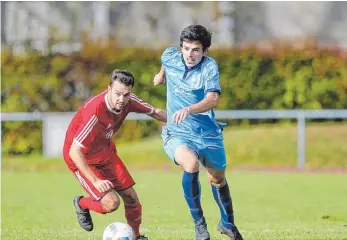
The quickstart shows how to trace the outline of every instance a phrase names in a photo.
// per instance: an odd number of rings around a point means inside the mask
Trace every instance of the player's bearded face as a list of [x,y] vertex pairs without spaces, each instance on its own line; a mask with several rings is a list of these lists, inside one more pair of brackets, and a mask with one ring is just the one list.
[[183,41],[182,45],[182,49],[181,49],[186,66],[189,68],[193,67],[199,63],[201,63],[200,62],[206,51],[204,53],[201,43],[198,41]]
[[108,87],[108,100],[111,107],[113,109],[117,111],[119,111],[123,109],[124,107],[128,102],[130,98],[130,95],[132,88],[131,86],[127,86],[124,84],[118,81],[114,81],[111,86]]

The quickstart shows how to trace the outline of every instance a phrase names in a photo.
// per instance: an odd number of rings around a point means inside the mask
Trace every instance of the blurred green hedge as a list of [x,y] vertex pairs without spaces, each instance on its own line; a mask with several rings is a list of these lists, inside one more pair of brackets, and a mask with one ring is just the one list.
[[[273,44],[265,48],[254,46],[239,48],[211,50],[210,55],[215,58],[219,65],[222,90],[222,95],[218,109],[222,110],[233,109],[347,109],[347,58],[340,49],[328,49],[320,48],[314,44],[295,46]],[[2,77],[1,85],[2,89],[1,96],[2,112],[26,112],[41,111],[45,112],[76,111],[86,99],[106,89],[108,82],[109,75],[113,69],[128,69],[135,75],[136,83],[133,92],[156,107],[165,108],[165,87],[153,87],[152,82],[154,74],[160,69],[160,56],[162,51],[143,49],[126,49],[117,47],[117,43],[85,42],[81,51],[77,54],[66,55],[52,54],[45,56],[35,53],[31,53],[24,56],[13,56],[10,51],[2,50]],[[2,126],[3,153],[15,154],[30,153],[34,151],[41,151],[41,122],[5,122]],[[159,130],[161,124],[154,121],[127,121],[114,138],[125,140],[133,140],[145,137]]]

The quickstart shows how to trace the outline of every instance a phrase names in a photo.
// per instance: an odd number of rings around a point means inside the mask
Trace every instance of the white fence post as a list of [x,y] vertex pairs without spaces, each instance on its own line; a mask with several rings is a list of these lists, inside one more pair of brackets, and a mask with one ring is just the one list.
[[299,114],[297,120],[297,155],[298,153],[297,160],[297,167],[299,170],[303,170],[305,166],[306,160],[306,132],[305,119],[305,115],[303,114]]

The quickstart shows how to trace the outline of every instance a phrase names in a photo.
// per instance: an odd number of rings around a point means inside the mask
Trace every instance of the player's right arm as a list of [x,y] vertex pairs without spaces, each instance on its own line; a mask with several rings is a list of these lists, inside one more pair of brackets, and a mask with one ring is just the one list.
[[81,173],[93,184],[95,188],[102,192],[106,192],[114,187],[110,181],[106,180],[102,180],[97,177],[93,172],[89,166],[83,151],[81,150],[84,148],[91,148],[93,145],[93,141],[97,135],[99,130],[99,123],[97,111],[97,107],[91,104],[87,104],[81,108],[81,118],[79,126],[75,134],[74,139],[69,151],[69,155],[72,160]]
[[154,86],[162,84],[165,84],[166,79],[165,78],[165,72],[164,65],[162,65],[160,70],[159,73],[157,73],[154,77],[153,82]]
[[165,49],[161,57],[161,61],[162,65],[160,70],[154,77],[153,83],[154,85],[165,84],[166,80],[165,75],[165,66],[171,66],[176,64],[176,62],[175,58],[179,52],[176,47],[169,47]]

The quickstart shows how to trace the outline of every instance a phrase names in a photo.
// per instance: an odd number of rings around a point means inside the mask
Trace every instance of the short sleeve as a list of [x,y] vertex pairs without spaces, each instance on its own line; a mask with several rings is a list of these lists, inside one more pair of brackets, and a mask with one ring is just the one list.
[[74,138],[74,142],[82,148],[89,147],[92,142],[98,133],[99,125],[99,120],[97,114],[97,112],[95,106],[86,106],[81,108],[81,120],[79,126],[79,127]]
[[170,48],[166,48],[163,53],[161,57],[161,63],[165,66],[166,64],[166,66],[171,64],[172,63],[173,63],[174,58],[179,54],[179,50],[178,52],[177,48],[173,47],[168,47]]
[[217,92],[221,93],[220,81],[219,76],[219,72],[217,63],[212,59],[210,57],[209,61],[210,60],[206,65],[205,68],[206,68],[204,74],[204,93],[206,94],[209,92]]
[[142,113],[145,114],[152,114],[154,110],[154,107],[144,101],[134,94],[131,94],[131,97],[130,102],[131,100],[130,108],[130,112]]

